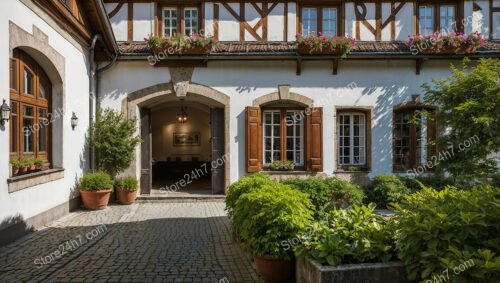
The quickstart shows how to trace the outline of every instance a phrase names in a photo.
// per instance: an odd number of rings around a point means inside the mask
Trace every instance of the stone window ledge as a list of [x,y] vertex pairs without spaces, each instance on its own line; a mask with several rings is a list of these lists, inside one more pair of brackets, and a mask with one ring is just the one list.
[[64,168],[55,168],[33,173],[14,177],[7,179],[8,187],[8,192],[11,193],[18,191],[38,185],[54,181],[60,179],[64,178]]

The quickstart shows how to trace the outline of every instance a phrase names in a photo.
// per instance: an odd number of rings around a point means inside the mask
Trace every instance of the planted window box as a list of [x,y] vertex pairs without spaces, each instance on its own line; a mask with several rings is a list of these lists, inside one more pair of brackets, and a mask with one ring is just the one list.
[[414,56],[419,53],[424,54],[466,54],[473,53],[484,44],[484,40],[481,34],[476,32],[467,35],[459,33],[445,34],[436,33],[432,35],[423,36],[419,35],[410,37],[407,43]]
[[312,35],[304,36],[300,34],[297,34],[296,39],[298,47],[298,53],[304,55],[338,55],[344,57],[349,53],[356,43],[355,39],[349,37],[331,36],[322,36],[320,32],[318,35]]
[[219,42],[212,37],[205,37],[194,34],[190,36],[177,36],[168,38],[163,36],[150,36],[144,39],[148,48],[150,48],[152,53],[156,55],[163,53],[165,57],[169,55],[209,55],[213,47],[219,46]]
[[270,165],[269,169],[272,171],[293,171],[295,168],[295,163],[292,161],[288,160],[286,161],[276,160]]

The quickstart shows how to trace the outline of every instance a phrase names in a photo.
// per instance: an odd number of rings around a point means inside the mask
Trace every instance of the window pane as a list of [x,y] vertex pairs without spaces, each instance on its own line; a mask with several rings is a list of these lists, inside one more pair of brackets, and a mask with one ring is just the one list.
[[39,97],[45,99],[46,99],[46,93],[45,88],[41,82],[39,85]]
[[17,61],[13,59],[11,59],[10,62],[10,88],[14,90],[18,90],[18,88],[17,83],[18,85],[17,78]]
[[366,165],[365,154],[365,134],[366,136],[365,118],[365,114],[346,113],[344,114],[339,114],[338,119],[339,138],[338,141],[338,152],[339,156],[338,159],[339,165]]
[[434,23],[433,6],[420,6],[419,9],[419,24],[420,34],[423,35],[429,35],[434,33]]
[[269,165],[276,160],[281,160],[281,115],[279,111],[263,111],[263,117],[264,125],[263,123],[264,133],[264,163]]
[[198,17],[197,8],[185,8],[184,11],[184,17],[185,35],[189,35],[196,34],[198,31]]
[[441,32],[445,34],[450,34],[454,32],[457,26],[456,22],[455,21],[455,6],[451,5],[444,5],[440,6],[440,24]]
[[394,143],[395,141],[394,150],[394,159],[395,165],[405,168],[409,168],[410,166],[410,112],[399,112],[394,115],[395,122]]
[[164,10],[163,16],[164,30],[165,36],[170,37],[175,36],[177,32],[177,18],[176,9],[172,8],[169,8]]
[[302,32],[304,36],[307,36],[313,34],[317,34],[318,30],[317,29],[317,12],[316,8],[303,8],[302,19],[302,24],[303,24],[302,28]]
[[324,8],[323,11],[322,30],[322,34],[326,36],[333,36],[337,35],[337,9],[335,8]]
[[33,95],[33,91],[34,77],[32,73],[26,69],[24,69],[24,93]]
[[302,148],[303,140],[303,119],[299,111],[287,111],[285,120],[286,124],[287,139],[286,148],[287,152],[286,156],[287,160],[294,161],[297,166],[302,166],[303,164]]
[[34,148],[34,141],[33,124],[34,120],[31,118],[24,118],[23,121],[23,141],[24,147],[23,149],[24,153],[29,153],[33,152]]

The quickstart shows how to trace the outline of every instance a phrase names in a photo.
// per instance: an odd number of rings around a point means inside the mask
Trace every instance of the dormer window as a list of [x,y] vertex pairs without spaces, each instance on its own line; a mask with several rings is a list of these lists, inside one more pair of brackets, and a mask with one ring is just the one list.
[[160,29],[165,37],[171,37],[179,35],[187,35],[187,36],[198,33],[200,26],[200,15],[198,7],[163,7],[162,12],[162,19],[161,23],[162,27]]
[[301,33],[305,36],[316,34],[320,33],[325,36],[335,36],[339,34],[339,14],[338,16],[339,9],[338,7],[314,6],[305,5],[305,6],[301,8],[300,16],[299,20],[301,24],[300,26],[302,30]]

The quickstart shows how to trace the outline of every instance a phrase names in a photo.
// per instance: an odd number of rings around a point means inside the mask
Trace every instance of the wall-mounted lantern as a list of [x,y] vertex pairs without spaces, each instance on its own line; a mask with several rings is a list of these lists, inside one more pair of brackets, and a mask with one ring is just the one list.
[[7,104],[5,99],[4,98],[3,103],[0,107],[0,112],[1,117],[0,118],[0,122],[3,126],[6,122],[8,122],[10,118],[10,114],[11,110],[8,104]]
[[78,118],[75,113],[74,111],[72,114],[71,121],[71,125],[73,130],[78,124]]

